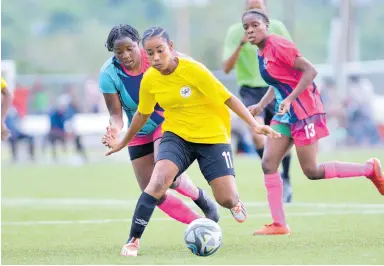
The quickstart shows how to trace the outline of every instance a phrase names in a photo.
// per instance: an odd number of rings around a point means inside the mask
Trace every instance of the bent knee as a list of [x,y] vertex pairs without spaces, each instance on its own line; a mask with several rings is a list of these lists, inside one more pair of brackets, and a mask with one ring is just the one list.
[[167,190],[171,185],[174,177],[173,176],[166,173],[158,172],[157,172],[152,175],[150,182],[144,190],[145,192],[154,194],[160,196],[164,195]]
[[217,198],[217,203],[221,206],[225,208],[231,209],[233,207],[239,202],[239,198],[237,194],[236,194],[234,195],[233,195],[225,197],[218,199]]
[[263,157],[262,160],[262,169],[264,174],[272,174],[277,172],[278,168],[278,163],[277,163],[273,160],[266,157]]
[[324,177],[320,175],[318,170],[317,167],[306,167],[302,169],[305,176],[310,180],[318,180],[323,178]]
[[173,177],[169,175],[165,174],[157,174],[156,176],[152,176],[151,180],[149,184],[150,184],[157,189],[166,190],[172,185]]

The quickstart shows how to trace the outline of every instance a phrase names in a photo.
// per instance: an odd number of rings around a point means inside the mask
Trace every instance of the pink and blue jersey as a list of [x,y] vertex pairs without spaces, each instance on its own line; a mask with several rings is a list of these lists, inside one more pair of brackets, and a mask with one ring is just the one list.
[[[141,81],[144,73],[149,67],[150,65],[144,50],[141,50],[142,66],[141,74],[135,76],[131,73],[122,65],[118,61],[115,57],[108,59],[102,67],[100,71],[99,82],[99,88],[102,93],[118,93],[122,107],[126,114],[129,122],[128,127],[132,120],[133,116],[137,110],[139,101],[139,93]],[[164,118],[162,114],[163,110],[159,105],[155,105],[155,110],[150,117],[148,121],[138,134],[137,137],[143,137],[151,135],[156,131],[164,120]]]
[[[260,72],[266,83],[274,88],[277,103],[276,107],[277,109],[280,104],[296,87],[302,76],[302,72],[294,68],[296,58],[301,56],[300,52],[292,42],[280,36],[271,34],[267,40],[264,49],[258,52],[259,64]],[[325,114],[323,104],[318,90],[315,83],[313,83],[305,89],[291,105],[291,110],[283,116],[274,115],[273,120],[283,123],[291,124],[299,120],[303,120],[316,114]]]

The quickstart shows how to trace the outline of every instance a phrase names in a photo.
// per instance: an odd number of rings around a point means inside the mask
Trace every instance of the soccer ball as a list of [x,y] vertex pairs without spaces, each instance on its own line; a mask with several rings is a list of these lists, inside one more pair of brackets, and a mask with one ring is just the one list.
[[220,247],[222,243],[222,231],[219,225],[213,221],[209,219],[205,218],[199,218],[188,225],[185,231],[184,236],[185,243],[192,253],[198,256],[209,256],[216,252]]

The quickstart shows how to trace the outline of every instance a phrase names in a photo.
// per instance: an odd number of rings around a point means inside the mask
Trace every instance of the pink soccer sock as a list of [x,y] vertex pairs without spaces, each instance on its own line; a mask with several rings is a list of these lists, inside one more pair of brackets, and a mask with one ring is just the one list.
[[281,178],[279,173],[275,173],[273,174],[266,174],[264,175],[265,179],[265,184],[267,191],[267,195],[269,206],[271,212],[272,218],[274,223],[277,223],[284,226],[286,225],[285,215],[283,205],[283,182]]
[[337,178],[346,178],[355,177],[368,176],[372,173],[373,169],[373,164],[369,163],[363,164],[354,163],[342,162],[327,162],[320,165],[324,168],[324,178],[326,179]]
[[169,216],[174,219],[180,222],[185,224],[189,224],[193,221],[197,219],[202,218],[199,214],[190,208],[185,204],[184,204],[182,200],[175,196],[170,193],[166,193],[166,198],[163,203],[161,203],[158,207]]
[[178,182],[179,182],[178,186],[175,189],[177,192],[183,195],[192,199],[193,200],[197,200],[199,196],[199,191],[192,181],[186,174],[182,174],[177,181]]

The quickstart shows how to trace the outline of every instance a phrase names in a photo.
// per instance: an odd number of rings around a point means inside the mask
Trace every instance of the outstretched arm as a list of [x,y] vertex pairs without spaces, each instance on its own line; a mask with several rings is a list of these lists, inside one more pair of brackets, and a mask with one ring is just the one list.
[[242,102],[235,96],[227,90],[227,88],[203,65],[201,64],[196,66],[195,70],[198,77],[197,83],[197,87],[201,92],[212,100],[215,104],[220,105],[225,104],[243,120],[253,129],[255,133],[260,134],[267,135],[273,137],[280,137],[280,134],[272,130],[269,126],[265,126],[258,123],[250,113]]
[[120,131],[123,128],[124,124],[122,116],[122,108],[121,104],[120,99],[117,93],[103,93],[104,99],[109,112],[110,116],[109,122],[110,126],[115,127]]
[[271,129],[269,126],[262,125],[258,123],[244,105],[236,96],[233,95],[224,103],[233,111],[243,120],[258,134],[266,135],[275,138],[280,137],[280,134]]
[[318,73],[314,66],[306,59],[303,57],[297,57],[294,64],[294,68],[301,71],[303,73],[301,78],[295,89],[292,92],[287,98],[292,102],[313,82]]
[[271,86],[270,86],[267,92],[260,101],[259,104],[264,108],[274,100],[276,96],[275,95],[274,88]]
[[302,72],[302,76],[299,82],[296,87],[292,92],[290,95],[288,95],[286,99],[281,102],[279,106],[278,115],[283,115],[288,112],[289,112],[291,105],[292,102],[296,100],[299,95],[313,82],[315,77],[317,76],[317,72],[313,65],[307,60],[303,57],[300,56],[295,59],[293,68],[300,70]]
[[275,99],[275,95],[274,90],[272,86],[270,86],[267,92],[260,101],[260,102],[254,105],[249,106],[248,109],[253,116],[256,116],[260,114],[268,104],[269,104]]
[[[226,74],[230,73],[230,72],[235,66],[239,56],[242,48],[246,41],[246,36],[244,35],[245,36],[241,39],[243,40],[239,40],[238,43],[233,51],[230,55],[230,56],[225,59],[222,66],[223,70]],[[227,49],[229,49],[229,47],[224,48]],[[227,45],[229,45],[228,43]],[[228,53],[227,51],[226,53]]]
[[136,112],[128,129],[126,134],[121,142],[114,147],[112,147],[112,149],[106,153],[106,156],[119,151],[125,147],[128,146],[129,142],[135,137],[140,130],[146,123],[150,116],[150,114],[143,114],[139,112]]
[[139,94],[139,98],[140,100],[137,111],[133,117],[127,132],[122,141],[114,146],[110,151],[106,153],[106,157],[107,156],[118,151],[127,146],[131,140],[135,137],[140,130],[146,123],[153,112],[156,104],[155,96],[149,91],[152,85],[152,81],[145,74],[141,82]]

